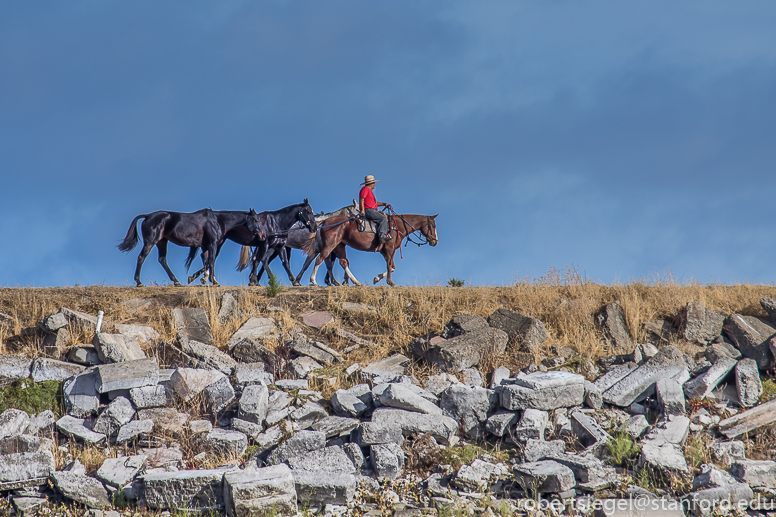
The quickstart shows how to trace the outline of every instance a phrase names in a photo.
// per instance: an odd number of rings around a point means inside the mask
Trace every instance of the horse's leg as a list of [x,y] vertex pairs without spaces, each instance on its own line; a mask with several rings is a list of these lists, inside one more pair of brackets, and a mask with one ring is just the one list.
[[210,281],[212,285],[217,286],[219,285],[215,277],[214,267],[215,261],[220,251],[220,246],[215,243],[210,244],[210,250],[208,254],[208,269],[210,273]]
[[[207,250],[203,248],[201,253],[201,257],[203,265],[203,267],[188,277],[188,284],[190,284],[195,280],[202,274],[207,274],[207,265],[206,267],[207,259]],[[203,285],[205,281],[203,278]]]
[[139,255],[137,260],[137,264],[135,273],[134,278],[137,287],[144,287],[140,279],[141,269],[144,262],[151,250],[154,246],[154,242],[145,241],[144,239],[144,244]]
[[[325,263],[327,267],[327,273],[325,279],[327,286],[338,286],[342,285],[336,280],[336,277],[333,272],[333,260],[337,257],[335,252],[333,252],[325,259]],[[347,286],[347,277],[345,277],[345,283]]]
[[391,273],[395,270],[394,263],[394,256],[396,248],[394,247],[387,249],[384,247],[381,253],[384,257],[386,261],[386,271],[387,279],[386,281],[389,286],[395,286],[395,284],[391,278]]
[[300,285],[300,283],[301,279],[305,272],[307,270],[314,259],[315,258],[314,254],[311,254],[306,257],[305,262],[300,272],[295,279],[296,283],[293,285]]
[[300,285],[296,280],[291,270],[287,250],[287,246],[282,246],[279,251],[281,261],[288,275],[289,280],[293,286],[298,286]]
[[181,287],[181,283],[177,279],[172,271],[169,267],[166,260],[167,248],[168,241],[166,239],[162,239],[156,244],[158,251],[159,257],[158,259],[160,264],[162,265],[169,277],[176,287]]
[[310,285],[317,286],[316,277],[318,269],[325,259],[341,241],[344,229],[344,225],[340,225],[338,226],[321,232],[321,250],[315,261],[315,266],[311,275],[310,281]]
[[[259,285],[259,282],[262,276],[265,271],[269,274],[269,269],[262,264],[261,268],[258,271],[258,275],[256,279],[256,285]],[[267,250],[271,252],[267,264],[271,263],[278,255],[278,250],[274,248]],[[258,263],[261,259],[257,258],[256,265],[258,270]],[[257,252],[258,254],[258,247]]]
[[348,278],[356,285],[362,285],[355,277],[352,273],[349,268],[349,262],[347,258],[346,246],[341,243],[335,248],[335,252],[339,259],[340,264],[345,271],[345,278],[348,279]]

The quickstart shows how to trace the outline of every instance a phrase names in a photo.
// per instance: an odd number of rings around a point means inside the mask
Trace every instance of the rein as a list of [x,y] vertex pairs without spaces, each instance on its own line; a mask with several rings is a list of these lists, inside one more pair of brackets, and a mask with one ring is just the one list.
[[[416,228],[410,223],[406,221],[404,217],[400,214],[395,213],[395,212],[390,204],[388,204],[387,207],[391,214],[394,219],[394,224],[398,216],[406,226],[412,229],[412,232],[410,232],[405,235],[406,241],[404,244],[405,248],[410,242],[417,245],[419,247],[426,244],[430,244],[427,238],[422,234],[421,230]],[[422,242],[417,242],[412,238],[415,233],[419,234],[418,238]],[[401,246],[399,244],[400,258],[403,259],[403,255]],[[397,228],[397,234],[398,232],[398,226]]]
[[346,219],[337,223],[332,224],[328,225],[319,225],[318,228],[320,229],[334,227],[345,223],[355,219],[357,218],[357,215],[353,215]]

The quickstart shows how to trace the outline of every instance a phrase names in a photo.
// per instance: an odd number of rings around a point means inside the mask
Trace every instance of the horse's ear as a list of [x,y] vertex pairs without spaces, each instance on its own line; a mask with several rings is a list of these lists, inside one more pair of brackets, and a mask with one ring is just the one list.
[[436,216],[437,218],[439,214],[436,214],[432,216],[431,217],[432,220],[436,219]]
[[256,213],[254,209],[252,208],[250,208],[249,214],[253,216],[254,215],[256,215]]
[[305,198],[304,200],[304,204],[309,204],[308,198]]

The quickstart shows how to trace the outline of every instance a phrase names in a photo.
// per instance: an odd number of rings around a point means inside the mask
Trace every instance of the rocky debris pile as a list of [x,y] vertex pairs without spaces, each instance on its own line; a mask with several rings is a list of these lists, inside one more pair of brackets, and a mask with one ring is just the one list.
[[[150,326],[116,325],[116,334],[95,332],[92,344],[59,351],[59,359],[0,355],[0,378],[7,382],[22,379],[61,381],[64,412],[58,419],[51,410],[34,415],[12,408],[0,414],[0,493],[9,494],[18,512],[27,512],[49,499],[74,501],[89,508],[103,509],[120,499],[154,511],[221,512],[231,515],[295,514],[301,509],[336,514],[379,515],[387,504],[416,515],[454,507],[521,514],[527,501],[589,501],[637,495],[684,504],[686,509],[659,515],[707,514],[708,504],[776,497],[776,461],[747,455],[747,438],[776,421],[776,400],[761,402],[763,388],[760,373],[774,364],[776,328],[771,320],[715,313],[694,302],[688,305],[680,326],[653,323],[655,342],[633,346],[619,304],[609,304],[599,313],[603,336],[618,350],[631,345],[632,352],[602,359],[603,372],[587,367],[587,378],[558,358],[517,372],[498,366],[487,381],[472,367],[494,352],[536,353],[549,334],[541,321],[502,308],[486,319],[465,313],[450,320],[442,336],[422,336],[411,343],[412,354],[442,370],[421,383],[406,371],[413,360],[399,353],[363,367],[354,364],[344,370],[351,382],[327,399],[309,383],[325,365],[345,364],[342,353],[297,331],[286,336],[272,317],[249,317],[228,341],[225,352],[215,347],[206,311],[198,308],[174,309],[172,316],[178,339],[175,343],[162,342]],[[91,316],[63,309],[41,322],[41,330],[57,336],[70,325],[92,325]],[[706,346],[695,358],[665,343],[673,334]],[[84,446],[103,452],[105,459],[91,471],[75,459]],[[634,479],[662,480],[671,484],[648,491],[633,487]],[[317,312],[304,319],[311,325],[337,324],[334,318]],[[285,339],[284,354],[276,354],[263,344],[265,339]],[[234,298],[225,301],[229,314],[241,314]],[[762,305],[770,315],[776,303],[765,298]],[[462,462],[463,451],[478,449],[479,453]],[[709,459],[698,465],[699,446]]]

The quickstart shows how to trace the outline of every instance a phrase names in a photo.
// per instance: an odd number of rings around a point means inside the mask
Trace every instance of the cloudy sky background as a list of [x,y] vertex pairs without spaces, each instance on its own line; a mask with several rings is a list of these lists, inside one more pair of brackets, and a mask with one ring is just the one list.
[[[679,281],[774,283],[776,248],[774,206],[776,187],[776,3],[768,1],[617,2],[418,1],[364,2],[219,1],[93,2],[2,2],[0,15],[0,286],[131,284],[138,248],[125,255],[115,249],[135,215],[159,210],[192,211],[202,208],[272,210],[309,198],[315,211],[335,209],[350,203],[366,173],[381,178],[375,196],[405,213],[438,214],[439,247],[406,247],[393,279],[402,284],[444,283],[453,276],[476,285],[506,284],[569,265],[592,281],[607,283],[653,278],[668,271]],[[216,265],[222,283],[244,286],[248,275],[234,272],[239,247],[226,245]],[[350,252],[354,274],[364,281],[385,268],[379,255]],[[169,283],[153,252],[143,270],[143,282]],[[171,245],[168,262],[181,279],[186,250]],[[303,261],[297,251],[291,261],[296,271]]]

